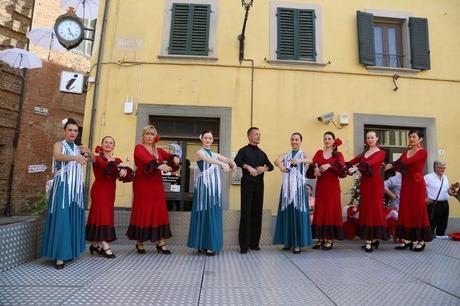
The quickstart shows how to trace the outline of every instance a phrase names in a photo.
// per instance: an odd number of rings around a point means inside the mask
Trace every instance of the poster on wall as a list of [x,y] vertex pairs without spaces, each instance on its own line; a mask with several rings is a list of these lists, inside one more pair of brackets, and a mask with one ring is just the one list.
[[[180,192],[181,183],[180,178],[180,170],[176,172],[166,172],[162,171],[162,180],[165,187],[165,191],[168,192]],[[180,145],[176,143],[170,143],[163,146],[161,147],[170,153],[175,155],[179,157],[182,161],[182,149]]]

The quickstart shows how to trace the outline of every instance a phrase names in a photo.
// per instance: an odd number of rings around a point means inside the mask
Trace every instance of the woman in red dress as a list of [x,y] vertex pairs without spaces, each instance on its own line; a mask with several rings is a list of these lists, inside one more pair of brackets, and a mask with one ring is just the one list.
[[127,231],[127,235],[130,240],[137,240],[136,249],[139,254],[145,254],[143,242],[148,241],[156,242],[156,249],[163,254],[171,254],[170,250],[166,249],[164,239],[172,237],[168,217],[168,213],[165,194],[162,179],[162,171],[166,172],[177,171],[180,161],[178,157],[156,146],[156,144],[159,140],[159,136],[154,126],[148,125],[143,129],[142,144],[137,144],[134,151],[134,158],[137,170],[133,182],[133,190],[134,196],[130,224]]
[[312,229],[313,237],[318,239],[317,243],[313,245],[313,249],[331,250],[334,239],[343,240],[342,221],[340,188],[339,177],[344,177],[346,176],[344,159],[342,153],[337,151],[337,147],[342,143],[332,132],[328,131],[323,135],[325,150],[318,150],[314,156],[312,162],[315,168],[310,168],[307,174],[309,178],[317,178],[315,201],[315,206],[312,224]]
[[117,177],[123,181],[129,181],[133,174],[131,169],[123,165],[122,160],[118,158],[114,158],[112,154],[115,144],[114,139],[110,136],[106,136],[102,139],[101,146],[96,147],[96,153],[100,153],[95,158],[93,165],[93,171],[95,176],[95,180],[91,189],[91,204],[86,227],[86,240],[91,241],[89,249],[92,255],[95,252],[109,258],[114,258],[115,256],[109,247],[108,242],[115,241],[116,237],[114,225],[114,207],[116,184]]
[[389,233],[386,227],[386,215],[384,205],[384,182],[379,173],[385,158],[385,152],[378,148],[378,139],[375,131],[368,131],[366,135],[366,150],[347,163],[348,173],[352,174],[357,171],[361,171],[360,186],[360,195],[359,216],[357,228],[357,234],[361,239],[367,241],[363,247],[366,252],[372,252],[373,247],[378,248],[379,244],[379,239],[388,240]]
[[409,248],[415,251],[423,251],[427,242],[432,240],[432,233],[426,207],[426,188],[423,173],[428,154],[426,150],[422,148],[423,134],[417,130],[411,130],[408,135],[410,149],[402,154],[400,158],[393,163],[393,167],[402,174],[402,182],[400,196],[400,202],[399,215],[396,232],[397,237],[404,240],[400,246],[396,246],[395,249],[402,250]]

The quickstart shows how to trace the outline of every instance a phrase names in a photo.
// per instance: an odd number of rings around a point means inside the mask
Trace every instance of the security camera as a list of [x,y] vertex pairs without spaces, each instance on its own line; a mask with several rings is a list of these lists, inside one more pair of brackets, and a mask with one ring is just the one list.
[[332,121],[332,120],[334,117],[334,112],[329,112],[327,113],[322,115],[316,118],[320,122],[327,122],[325,123]]

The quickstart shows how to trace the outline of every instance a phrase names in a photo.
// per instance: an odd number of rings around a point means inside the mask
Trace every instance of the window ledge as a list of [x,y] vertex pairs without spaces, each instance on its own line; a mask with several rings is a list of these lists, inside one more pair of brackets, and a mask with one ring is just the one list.
[[216,57],[203,56],[185,55],[158,55],[159,60],[160,59],[175,60],[175,59],[180,60],[199,60],[212,61],[216,61],[219,59]]
[[269,59],[271,60],[266,60],[267,63],[272,64],[278,64],[304,66],[314,66],[323,67],[327,65],[327,63],[322,63],[309,61],[295,60],[285,60],[273,59]]
[[377,66],[366,66],[366,68],[368,71],[379,72],[384,72],[382,73],[389,72],[409,73],[415,74],[421,71],[421,70],[409,68],[399,68],[395,67]]

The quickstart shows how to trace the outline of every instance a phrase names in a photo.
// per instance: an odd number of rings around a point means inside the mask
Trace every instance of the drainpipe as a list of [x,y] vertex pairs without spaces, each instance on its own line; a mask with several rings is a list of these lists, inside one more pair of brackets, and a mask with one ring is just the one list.
[[254,60],[252,59],[243,59],[242,61],[252,62],[251,63],[251,86],[250,111],[250,127],[254,126],[253,125],[253,121],[254,105]]
[[[100,74],[101,72],[103,54],[104,44],[104,37],[106,28],[108,12],[109,12],[109,6],[110,0],[106,0],[105,3],[103,16],[103,20],[101,28],[100,42],[99,45],[98,56],[94,89],[93,97],[92,102],[92,108],[90,122],[89,135],[88,144],[88,148],[92,147],[93,143],[95,119],[97,107],[97,103],[99,91]],[[86,175],[85,184],[86,194],[88,197],[89,191],[89,185],[91,174],[91,163],[88,163],[86,169]]]
[[[4,216],[11,216],[12,206],[11,197],[12,197],[14,178],[14,174],[16,155],[17,146],[19,141],[20,133],[20,128],[22,120],[23,106],[24,108],[26,78],[27,72],[24,67],[24,72],[21,76],[21,85],[20,98],[18,108],[18,114],[13,141],[12,157],[9,175],[8,180],[8,184],[7,199],[4,211]],[[32,3],[31,18],[30,25],[30,29],[32,29],[34,13],[35,9],[35,0],[33,0]],[[29,41],[28,39],[25,50],[29,50]]]

